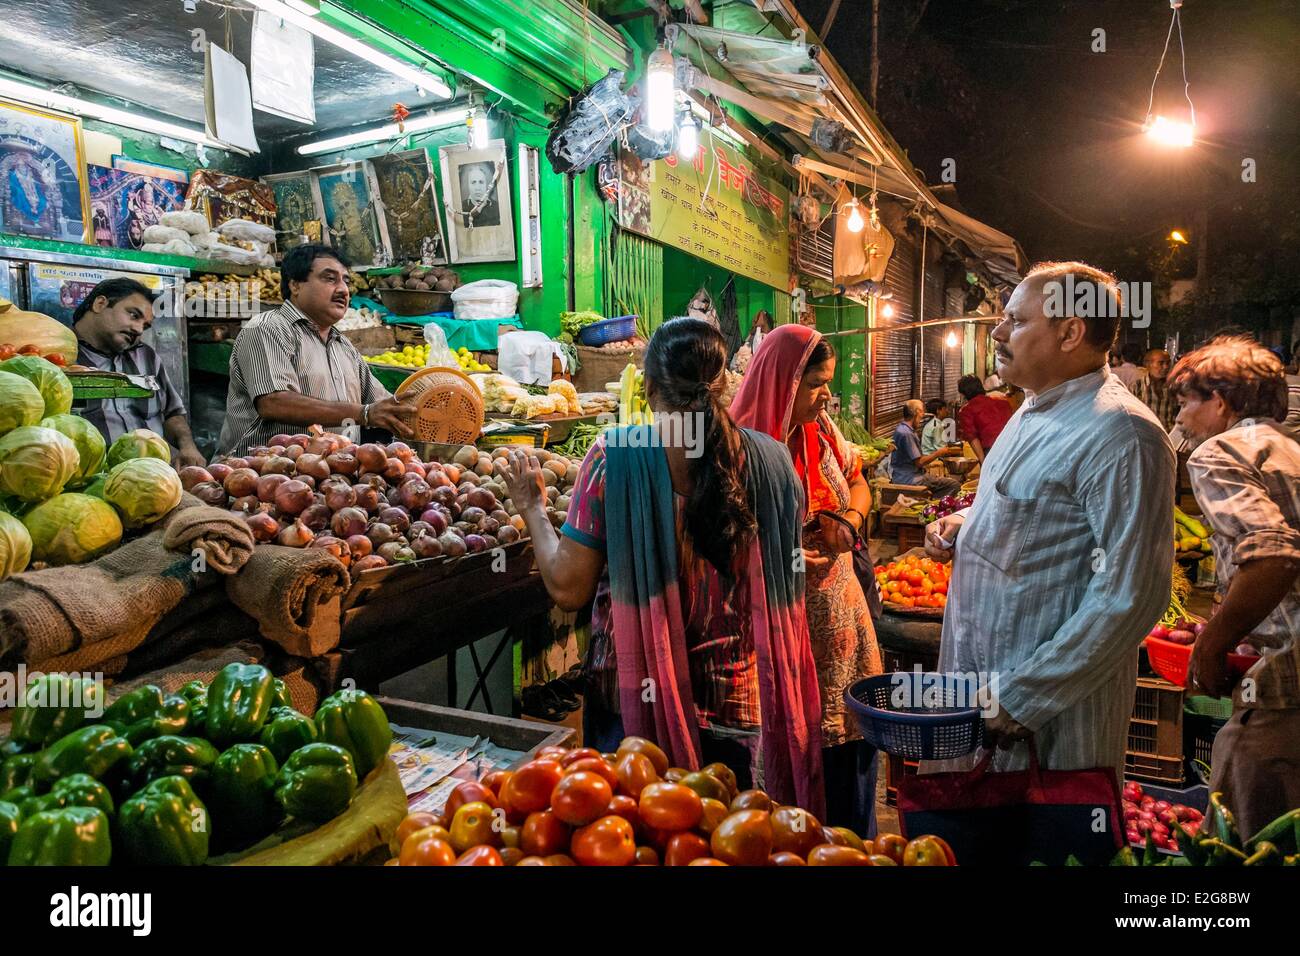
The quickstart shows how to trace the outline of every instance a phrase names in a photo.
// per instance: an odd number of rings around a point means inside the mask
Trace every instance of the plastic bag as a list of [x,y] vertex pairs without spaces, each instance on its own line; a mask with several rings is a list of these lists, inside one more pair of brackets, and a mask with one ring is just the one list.
[[259,264],[263,254],[222,243],[215,243],[210,247],[209,254],[211,258],[237,264],[255,266]]
[[267,245],[275,241],[275,231],[269,227],[258,223],[243,219],[233,219],[221,224],[218,228],[218,232],[224,237],[231,239],[260,243]]
[[147,227],[142,234],[142,242],[164,244],[175,240],[190,241],[190,233],[178,228],[156,224]]
[[425,341],[429,346],[429,351],[425,361],[425,367],[443,367],[457,369],[461,368],[455,352],[449,348],[445,334],[440,326],[434,322],[430,322],[423,327],[423,334]]
[[515,283],[501,280],[486,279],[462,285],[451,293],[454,314],[457,319],[497,319],[510,318],[516,314],[518,299],[518,287]]
[[195,234],[190,235],[189,240],[197,249],[206,251],[211,249],[212,246],[220,242],[220,237],[218,233],[211,231]]
[[211,227],[205,215],[192,210],[174,210],[162,214],[159,220],[159,224],[183,230],[188,233],[196,235],[211,231]]
[[163,244],[160,252],[164,254],[181,256],[196,257],[197,251],[193,245],[186,239],[173,239]]

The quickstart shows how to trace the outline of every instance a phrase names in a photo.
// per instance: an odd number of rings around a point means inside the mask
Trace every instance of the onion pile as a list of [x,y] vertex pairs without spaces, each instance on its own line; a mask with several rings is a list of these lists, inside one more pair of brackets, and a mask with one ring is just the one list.
[[[471,445],[460,448],[450,462],[423,462],[404,442],[356,444],[313,425],[307,433],[275,435],[269,445],[250,448],[247,455],[217,461],[205,468],[192,467],[181,470],[182,486],[208,504],[243,516],[257,542],[326,550],[355,572],[423,559],[459,557],[511,544],[527,536],[525,525],[509,498],[506,483],[494,474],[493,461],[508,454],[504,448],[489,456]],[[569,492],[578,474],[578,463],[543,450],[527,448],[540,461],[547,492],[547,515],[556,528],[567,518]]]

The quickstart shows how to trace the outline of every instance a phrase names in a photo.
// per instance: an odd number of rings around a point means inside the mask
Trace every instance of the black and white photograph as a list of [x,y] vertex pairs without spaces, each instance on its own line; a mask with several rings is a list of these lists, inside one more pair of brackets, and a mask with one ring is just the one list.
[[448,242],[451,262],[512,261],[516,258],[511,199],[511,182],[504,140],[493,140],[483,149],[458,146],[442,147],[439,152],[444,192],[443,200],[448,229]]

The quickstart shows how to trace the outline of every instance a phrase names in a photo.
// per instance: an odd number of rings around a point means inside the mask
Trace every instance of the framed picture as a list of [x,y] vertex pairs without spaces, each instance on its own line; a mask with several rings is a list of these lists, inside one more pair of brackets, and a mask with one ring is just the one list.
[[90,218],[90,202],[81,122],[77,117],[0,100],[0,231],[56,240],[91,244],[93,240]]
[[339,164],[312,170],[315,202],[322,214],[331,242],[355,268],[382,266],[391,261],[391,252],[380,226],[376,200],[378,191],[375,185],[373,168],[368,161]]
[[428,151],[422,148],[388,154],[371,160],[378,189],[381,224],[387,234],[394,261],[414,260],[429,263],[445,263],[448,259],[439,217],[435,178]]
[[302,243],[310,231],[306,223],[319,222],[323,219],[323,213],[318,206],[313,188],[313,175],[308,171],[264,176],[262,181],[272,189],[275,198],[277,213],[275,228],[277,233],[277,244],[280,249],[286,250]]
[[511,192],[505,140],[492,140],[485,149],[473,149],[465,145],[441,147],[439,151],[450,254],[452,263],[496,261],[514,261],[516,240],[511,209]]
[[188,171],[180,168],[137,160],[120,154],[114,154],[112,158],[112,168],[124,170],[160,179],[176,182],[183,186],[188,184],[190,177]]
[[179,183],[121,169],[90,165],[88,169],[94,239],[96,245],[139,250],[144,243],[143,233],[149,226],[157,224],[164,213],[182,208],[186,188]]

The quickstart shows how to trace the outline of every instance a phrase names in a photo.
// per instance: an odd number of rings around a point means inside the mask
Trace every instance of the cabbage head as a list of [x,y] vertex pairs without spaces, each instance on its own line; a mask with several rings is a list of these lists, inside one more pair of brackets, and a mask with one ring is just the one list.
[[29,355],[18,355],[0,363],[0,370],[21,376],[35,386],[41,395],[44,403],[44,416],[62,415],[70,411],[73,398],[73,389],[70,379],[60,368],[42,357]]
[[0,371],[0,436],[20,427],[34,425],[44,416],[44,401],[38,389],[23,377],[10,372]]
[[69,438],[77,448],[79,459],[79,466],[67,486],[71,489],[80,489],[90,483],[103,465],[106,453],[106,444],[103,436],[95,426],[81,417],[71,414],[61,414],[48,417],[39,423],[40,427],[49,428],[59,432]]
[[176,507],[182,497],[182,484],[177,474],[168,463],[155,458],[139,458],[124,461],[111,469],[103,487],[104,500],[115,507],[122,516],[127,527],[132,528],[153,523]]
[[31,537],[34,558],[54,565],[77,564],[90,561],[113,549],[121,540],[123,527],[116,511],[104,501],[84,494],[64,493],[39,504],[24,516],[23,523]]
[[159,459],[168,464],[171,460],[170,449],[163,437],[148,429],[137,429],[123,434],[115,440],[108,450],[106,464],[109,470],[126,460],[146,458]]
[[14,574],[24,571],[30,562],[32,550],[32,541],[29,533],[21,521],[8,513],[0,512],[0,581]]
[[0,439],[0,494],[8,494],[28,502],[42,501],[59,493],[78,469],[79,457],[76,446],[68,437],[53,429],[34,426],[24,426],[13,430]]

